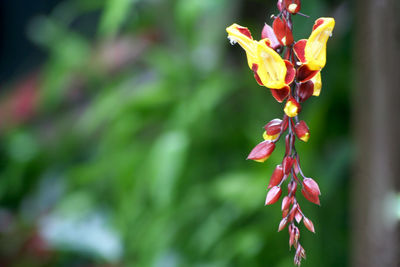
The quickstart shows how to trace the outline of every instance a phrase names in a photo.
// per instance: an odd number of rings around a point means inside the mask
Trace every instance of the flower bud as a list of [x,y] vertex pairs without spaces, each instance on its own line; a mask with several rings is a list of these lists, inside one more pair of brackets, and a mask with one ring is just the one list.
[[272,188],[272,187],[276,186],[282,181],[283,177],[283,172],[282,165],[277,165],[273,173],[272,174],[268,187],[268,189]]
[[282,218],[287,217],[288,213],[289,213],[289,209],[286,209],[282,211]]
[[306,101],[307,99],[313,95],[314,89],[314,85],[312,81],[310,79],[308,82],[302,83],[298,86],[297,91],[299,97],[299,101],[302,102]]
[[283,11],[284,7],[284,5],[283,0],[278,0],[277,5],[278,10],[281,12]]
[[268,141],[264,141],[260,143],[252,150],[247,158],[258,162],[263,162],[267,160],[274,150],[275,148],[275,143]]
[[301,107],[299,103],[293,98],[289,98],[289,100],[287,101],[285,106],[284,109],[285,114],[290,117],[294,117],[298,115],[298,114],[301,110]]
[[280,133],[282,124],[282,120],[278,119],[273,119],[264,126],[264,130],[265,129],[267,134],[270,135],[275,135]]
[[297,223],[301,223],[299,222],[301,221],[303,217],[299,209],[299,206],[298,206],[296,211],[295,214],[295,219]]
[[268,193],[266,198],[265,205],[270,205],[275,203],[280,197],[282,193],[281,187],[275,186],[274,187],[270,189]]
[[305,178],[303,181],[303,186],[302,191],[301,191],[305,198],[311,202],[315,204],[320,205],[319,195],[321,194],[317,183],[312,179],[310,178]]
[[307,229],[313,233],[315,233],[315,231],[314,226],[311,220],[310,220],[306,217],[304,217],[303,223],[306,227]]
[[299,139],[305,142],[307,142],[308,141],[310,136],[309,129],[307,125],[304,121],[299,121],[295,126],[295,130],[294,128],[295,133]]
[[293,221],[297,211],[297,206],[299,205],[295,204],[291,207],[293,208],[290,210],[288,218],[289,222],[292,222]]
[[269,45],[272,49],[276,50],[281,47],[281,45],[276,36],[272,28],[272,27],[267,24],[265,24],[262,31],[261,38],[262,39],[268,38],[270,41],[270,45]]
[[283,168],[283,172],[285,175],[289,174],[292,168],[293,164],[294,161],[292,157],[288,156],[286,156],[283,160],[282,164]]
[[303,181],[303,185],[306,190],[311,194],[316,195],[321,195],[321,193],[318,184],[311,178],[305,178]]
[[286,227],[287,223],[288,222],[286,217],[282,219],[279,225],[278,232],[282,230]]
[[282,211],[288,209],[292,201],[291,197],[287,196],[285,196],[282,201],[281,211],[282,209]]
[[296,14],[300,11],[301,7],[301,1],[299,0],[285,0],[285,6],[288,11],[292,14]]
[[264,131],[263,135],[263,139],[267,141],[272,141],[276,139],[279,135],[280,134],[272,135],[268,135],[266,131]]
[[291,181],[288,185],[288,190],[289,194],[294,195],[296,193],[297,189],[297,183],[295,181]]

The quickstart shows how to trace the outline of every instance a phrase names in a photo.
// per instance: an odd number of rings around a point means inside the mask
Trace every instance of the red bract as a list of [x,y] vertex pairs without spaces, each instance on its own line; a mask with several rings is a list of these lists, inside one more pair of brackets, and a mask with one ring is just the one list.
[[275,186],[279,185],[283,178],[283,170],[281,165],[277,165],[272,175],[269,183],[268,188],[269,189]]
[[278,18],[275,19],[273,23],[273,29],[276,36],[279,42],[284,46],[288,46],[292,44],[293,42],[293,35],[291,30],[288,25],[286,20],[278,17]]
[[264,141],[260,143],[252,150],[247,158],[248,159],[254,160],[256,161],[263,162],[271,155],[275,148],[275,143],[268,141]]
[[276,186],[272,188],[271,188],[268,193],[266,198],[265,205],[270,205],[275,203],[280,197],[282,193],[282,191],[280,187]]
[[272,96],[280,103],[281,103],[289,96],[290,92],[290,87],[288,86],[286,86],[280,89],[270,89]]
[[265,24],[263,29],[262,31],[261,38],[263,39],[268,38],[270,41],[270,45],[269,45],[272,49],[276,50],[282,47],[276,36],[272,28],[272,27],[267,24]]

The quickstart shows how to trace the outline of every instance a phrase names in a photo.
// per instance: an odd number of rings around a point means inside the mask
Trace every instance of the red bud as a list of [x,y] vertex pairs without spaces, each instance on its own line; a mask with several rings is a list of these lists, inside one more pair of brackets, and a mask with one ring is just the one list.
[[295,216],[297,209],[297,204],[293,205],[291,210],[290,210],[288,218],[289,222],[292,222]]
[[311,178],[305,178],[303,181],[304,188],[311,194],[316,195],[321,195],[321,193],[318,184]]
[[275,186],[276,186],[282,181],[283,177],[283,170],[281,165],[277,165],[272,175],[269,183],[268,188],[269,189]]
[[254,160],[256,161],[263,162],[271,155],[275,148],[275,143],[273,143],[267,140],[260,143],[252,150],[247,158],[248,159]]
[[261,38],[263,39],[268,38],[270,41],[270,47],[275,50],[281,47],[281,45],[276,36],[272,28],[272,27],[267,24],[265,24],[263,29],[262,31]]
[[270,205],[275,203],[280,197],[282,193],[281,187],[275,186],[274,187],[270,189],[268,193],[266,198],[265,205]]
[[295,133],[299,139],[305,142],[307,142],[309,138],[310,135],[308,126],[307,125],[304,121],[299,121],[295,126],[295,130],[294,128]]
[[292,157],[286,156],[283,160],[282,164],[283,166],[283,171],[285,175],[289,174],[292,168],[293,164],[294,161]]
[[282,211],[282,218],[287,217],[288,213],[289,213],[289,209],[286,209]]
[[284,5],[283,0],[278,0],[277,5],[278,10],[281,12],[283,11],[284,7]]
[[297,183],[295,181],[291,181],[288,185],[288,188],[289,194],[294,195],[296,193],[297,187]]
[[300,221],[301,221],[303,217],[298,208],[297,209],[295,213],[295,220],[298,222],[296,223],[300,223]]
[[299,0],[285,0],[285,6],[286,10],[288,10],[291,14],[295,14],[299,12],[301,8],[301,1]]
[[282,211],[288,209],[291,203],[291,198],[289,196],[285,196],[282,201],[281,211],[282,209]]
[[282,120],[278,119],[273,119],[264,126],[265,130],[266,130],[267,134],[272,136],[277,134],[280,133],[281,130]]
[[302,102],[306,101],[307,99],[313,95],[314,89],[314,84],[313,82],[309,80],[309,81],[300,84],[297,90],[299,98],[299,101]]
[[305,216],[303,222],[307,229],[313,233],[315,233],[314,225],[313,224],[311,220],[310,220],[306,217]]
[[319,196],[317,195],[313,195],[306,191],[304,187],[303,187],[301,191],[304,197],[311,202],[315,204],[320,205],[320,203]]
[[299,160],[298,157],[294,160],[294,168],[295,174],[298,174],[300,170],[298,160]]
[[278,232],[285,228],[287,224],[287,218],[283,218],[280,223],[279,225]]

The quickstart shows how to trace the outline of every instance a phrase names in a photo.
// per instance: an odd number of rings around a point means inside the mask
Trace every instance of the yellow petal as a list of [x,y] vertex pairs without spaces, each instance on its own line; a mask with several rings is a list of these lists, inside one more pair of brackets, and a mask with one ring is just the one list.
[[321,73],[319,72],[310,80],[313,82],[314,86],[313,92],[313,96],[319,96],[321,91],[322,86]]
[[257,62],[256,54],[257,50],[257,42],[252,39],[249,29],[248,28],[241,26],[237,24],[232,24],[232,25],[225,29],[228,33],[228,39],[230,40],[231,44],[239,43],[239,44],[246,52],[249,68],[252,69],[252,65]]
[[266,44],[267,39],[263,39],[258,42],[257,49],[258,69],[257,73],[259,76],[263,84],[267,87],[273,89],[279,89],[285,87],[285,78],[287,70],[285,63],[281,56]]
[[305,49],[305,57],[307,64],[311,70],[321,70],[325,66],[326,62],[326,44],[328,40],[332,33],[333,29],[335,25],[335,20],[332,18],[319,18],[316,22],[316,27],[311,34],[306,44]]
[[280,134],[272,135],[268,135],[266,131],[264,131],[263,136],[264,140],[268,140],[271,141],[276,139],[279,135]]

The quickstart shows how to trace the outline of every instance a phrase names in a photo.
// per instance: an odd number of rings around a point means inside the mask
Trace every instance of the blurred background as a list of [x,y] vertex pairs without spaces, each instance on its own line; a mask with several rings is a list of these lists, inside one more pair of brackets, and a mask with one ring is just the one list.
[[[225,28],[235,22],[249,27],[258,40],[264,23],[271,23],[270,14],[277,14],[276,0],[70,0],[0,1],[0,266],[150,266],[163,267],[186,266],[265,266],[280,267],[293,266],[293,251],[288,252],[288,231],[276,232],[281,217],[279,204],[264,208],[267,183],[275,165],[280,163],[284,150],[282,142],[266,164],[245,161],[247,154],[260,140],[265,122],[282,116],[282,104],[277,103],[265,89],[256,84],[240,47],[229,45]],[[301,241],[308,255],[302,266],[356,266],[355,254],[368,257],[368,251],[361,249],[364,231],[354,236],[352,229],[357,229],[357,195],[365,195],[353,174],[358,160],[356,136],[357,107],[351,104],[358,87],[354,77],[368,77],[357,75],[355,48],[359,29],[356,19],[357,3],[341,0],[303,0],[302,12],[311,18],[294,16],[295,39],[307,38],[317,17],[333,16],[337,24],[328,46],[327,65],[322,72],[323,88],[320,97],[308,100],[300,116],[311,126],[310,142],[297,144],[305,174],[318,181],[322,192],[321,208],[300,199],[305,214],[314,222],[317,234],[311,234],[301,225]],[[396,195],[390,203],[391,212],[396,209]]]

